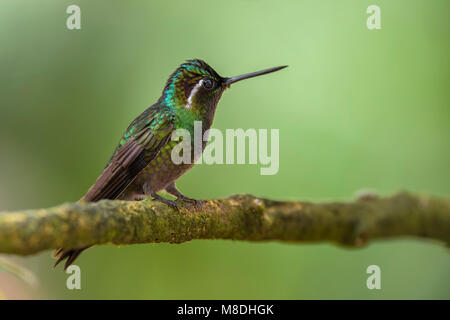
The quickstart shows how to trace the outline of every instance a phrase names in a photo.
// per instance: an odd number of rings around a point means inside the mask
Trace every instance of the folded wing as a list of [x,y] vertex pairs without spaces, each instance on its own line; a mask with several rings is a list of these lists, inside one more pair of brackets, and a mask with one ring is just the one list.
[[127,138],[110,159],[109,163],[93,185],[81,200],[91,202],[103,199],[116,199],[146,166],[156,157],[163,146],[167,143],[174,129],[174,115],[166,110],[151,110],[150,108],[144,116],[135,120],[130,126],[125,135]]

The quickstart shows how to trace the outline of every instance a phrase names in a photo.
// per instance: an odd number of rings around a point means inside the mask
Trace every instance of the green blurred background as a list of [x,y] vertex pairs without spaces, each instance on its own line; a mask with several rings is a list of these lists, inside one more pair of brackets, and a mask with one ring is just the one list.
[[[79,199],[100,173],[123,131],[134,117],[158,99],[168,75],[187,58],[202,58],[225,77],[288,63],[289,68],[278,73],[240,83],[224,94],[217,111],[214,128],[280,128],[280,170],[276,176],[261,176],[256,165],[199,165],[181,178],[177,186],[187,195],[198,198],[216,198],[238,193],[248,193],[278,199],[294,199],[314,201],[351,200],[356,191],[369,187],[384,196],[402,190],[450,196],[450,99],[449,84],[450,28],[448,0],[256,1],[121,1],[1,0],[0,8],[0,210],[47,207]],[[246,298],[251,299],[348,298],[450,298],[450,254],[443,246],[423,241],[402,239],[374,243],[364,249],[350,250],[326,244],[303,245],[225,241],[194,241],[178,245],[156,244],[125,246],[97,246],[85,252],[77,262],[82,271],[82,290],[68,291],[65,286],[67,275],[60,270],[51,270],[50,251],[26,258],[8,257],[23,265],[38,277],[40,284],[34,288],[0,270],[0,290],[5,298],[68,298],[109,299]],[[81,6],[81,30],[66,30],[66,9],[71,3]],[[380,5],[382,29],[371,31],[366,28],[366,8],[372,4]],[[368,290],[366,268],[372,264],[380,265],[382,273],[382,290]]]

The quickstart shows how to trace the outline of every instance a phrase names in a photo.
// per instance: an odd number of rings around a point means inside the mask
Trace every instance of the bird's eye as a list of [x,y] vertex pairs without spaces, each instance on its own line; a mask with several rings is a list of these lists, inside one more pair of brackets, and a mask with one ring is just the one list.
[[209,90],[213,88],[214,86],[214,81],[212,79],[206,78],[207,79],[203,79],[202,83],[203,87]]

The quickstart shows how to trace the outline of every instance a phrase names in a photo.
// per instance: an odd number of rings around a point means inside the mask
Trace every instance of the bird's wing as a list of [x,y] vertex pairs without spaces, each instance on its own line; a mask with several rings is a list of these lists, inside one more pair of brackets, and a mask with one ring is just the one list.
[[175,115],[169,110],[157,106],[153,106],[148,109],[140,116],[134,120],[125,133],[118,147],[103,172],[81,200],[93,202],[103,199],[116,199],[146,166],[156,157],[163,146],[167,143],[174,129]]

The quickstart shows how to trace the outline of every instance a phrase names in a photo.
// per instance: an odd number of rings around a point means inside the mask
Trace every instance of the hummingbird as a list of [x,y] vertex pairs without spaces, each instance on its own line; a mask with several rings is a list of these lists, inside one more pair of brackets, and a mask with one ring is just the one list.
[[[194,138],[194,121],[200,121],[202,125],[202,134],[211,127],[218,103],[224,91],[233,84],[242,80],[274,72],[282,69],[288,66],[280,66],[232,77],[222,77],[210,66],[205,62],[199,59],[192,59],[182,64],[169,76],[162,93],[157,102],[148,108],[132,121],[122,136],[117,146],[100,176],[80,201],[89,202],[95,202],[103,199],[140,200],[150,197],[178,210],[176,202],[160,196],[156,193],[163,190],[180,200],[187,201],[199,206],[202,202],[184,195],[175,187],[175,181],[192,167],[195,161],[188,163],[175,164],[171,159],[171,152],[178,142],[171,139],[171,135],[178,129],[186,129]],[[62,248],[55,250],[54,256],[57,260],[54,267],[66,259],[64,270],[73,263],[80,253],[91,246],[86,246],[81,248]],[[205,147],[207,142],[203,140],[201,152]],[[194,139],[192,138],[191,144],[194,151]]]

